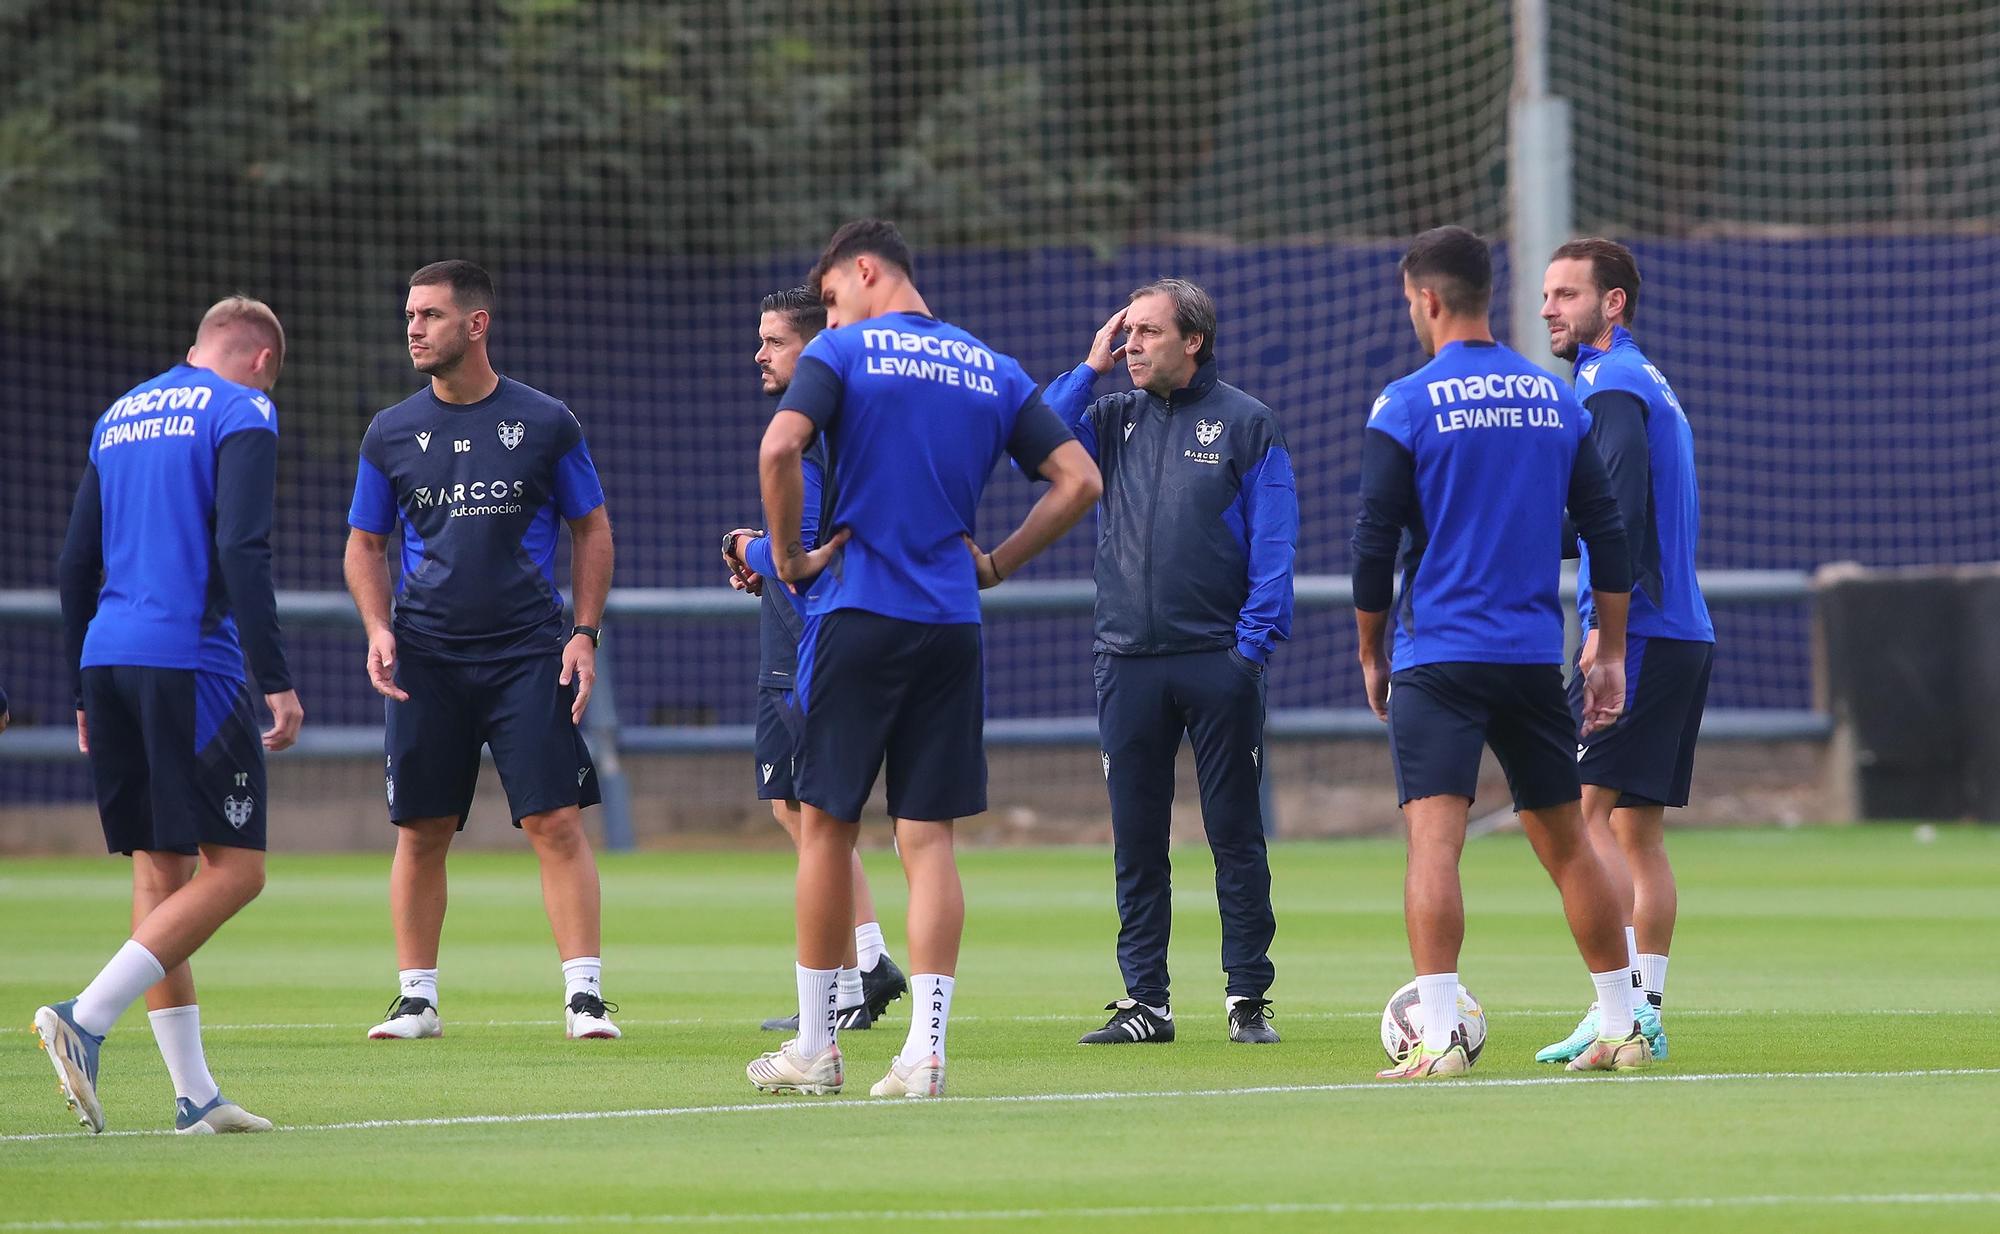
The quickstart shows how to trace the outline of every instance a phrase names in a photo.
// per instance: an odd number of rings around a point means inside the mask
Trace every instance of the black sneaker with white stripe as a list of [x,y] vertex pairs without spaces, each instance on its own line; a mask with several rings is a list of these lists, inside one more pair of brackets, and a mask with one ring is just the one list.
[[[864,1002],[853,1007],[841,1009],[837,1012],[836,1026],[840,1031],[867,1030],[871,1028],[876,1017],[868,1004]],[[761,1025],[761,1031],[797,1032],[799,1028],[799,1016],[795,1013],[786,1017],[765,1019]]]
[[1238,999],[1228,1008],[1229,1038],[1232,1042],[1256,1044],[1274,1044],[1280,1041],[1279,1035],[1271,1023],[1270,1001],[1262,998],[1244,997]]
[[865,1004],[871,1020],[883,1017],[890,1003],[902,997],[908,988],[905,974],[885,953],[878,960],[874,968],[861,972]]
[[1128,998],[1107,1005],[1106,1009],[1115,1013],[1102,1028],[1086,1034],[1079,1039],[1079,1044],[1110,1044],[1165,1043],[1174,1041],[1175,1026],[1170,1009],[1163,1015],[1157,1014],[1146,1006]]

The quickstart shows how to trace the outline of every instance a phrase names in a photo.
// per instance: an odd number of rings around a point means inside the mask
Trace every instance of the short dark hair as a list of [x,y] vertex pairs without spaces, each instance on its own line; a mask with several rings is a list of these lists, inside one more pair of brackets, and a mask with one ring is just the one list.
[[1217,318],[1217,312],[1214,300],[1204,289],[1191,281],[1178,278],[1160,278],[1134,289],[1128,298],[1128,304],[1145,295],[1163,294],[1169,297],[1174,307],[1175,326],[1183,336],[1200,334],[1203,341],[1195,356],[1198,365],[1213,360]]
[[1456,226],[1443,226],[1426,231],[1417,236],[1399,264],[1402,273],[1408,279],[1437,293],[1448,312],[1460,316],[1484,315],[1490,304],[1493,278],[1491,252],[1486,242],[1470,230]]
[[409,286],[449,285],[454,300],[460,307],[470,310],[484,309],[491,311],[495,301],[494,284],[487,271],[473,262],[461,259],[450,259],[426,264],[410,276]]
[[816,291],[812,287],[800,286],[768,294],[761,300],[760,313],[777,313],[782,315],[802,338],[809,340],[825,327],[827,316],[825,307]]
[[1591,265],[1594,281],[1600,294],[1615,288],[1625,291],[1626,303],[1622,318],[1627,325],[1635,319],[1641,284],[1640,275],[1634,255],[1626,246],[1607,238],[1587,237],[1570,241],[1558,247],[1550,261],[1569,259],[1587,260]]
[[807,279],[807,286],[817,292],[827,271],[836,265],[862,255],[873,256],[899,268],[907,277],[914,274],[912,251],[894,223],[883,219],[867,218],[848,222],[837,229],[826,245]]

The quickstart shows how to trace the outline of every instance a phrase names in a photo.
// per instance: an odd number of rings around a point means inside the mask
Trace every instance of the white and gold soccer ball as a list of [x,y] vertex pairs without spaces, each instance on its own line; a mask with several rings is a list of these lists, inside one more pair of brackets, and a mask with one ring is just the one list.
[[[1418,993],[1417,983],[1413,980],[1396,991],[1386,1005],[1381,1022],[1381,1043],[1391,1062],[1398,1062],[1422,1039],[1424,1027],[1421,1002]],[[1458,988],[1458,1028],[1466,1048],[1468,1061],[1476,1062],[1482,1052],[1487,1033],[1486,1017],[1481,1006],[1462,983]]]

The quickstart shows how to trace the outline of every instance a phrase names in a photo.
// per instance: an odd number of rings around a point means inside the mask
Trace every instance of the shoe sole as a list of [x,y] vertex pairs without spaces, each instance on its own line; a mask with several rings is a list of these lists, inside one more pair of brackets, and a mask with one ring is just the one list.
[[367,1035],[368,1040],[416,1040],[441,1038],[444,1034],[441,1028],[436,1033],[427,1033],[406,1034],[389,1031],[371,1030]]
[[579,1034],[566,1034],[567,1039],[574,1040],[613,1040],[621,1038],[623,1033],[615,1031],[592,1031]]
[[758,1091],[772,1095],[804,1095],[817,1096],[838,1095],[842,1090],[844,1084],[770,1084],[752,1081]]
[[101,1133],[105,1126],[101,1107],[92,1090],[89,1103],[95,1109],[87,1110],[78,1088],[89,1088],[83,1077],[71,1077],[69,1064],[62,1051],[56,1047],[63,1029],[60,1019],[53,1010],[44,1007],[36,1012],[33,1023],[39,1046],[51,1063],[58,1081],[58,1090],[80,1125],[93,1134]]
[[199,1121],[187,1128],[176,1128],[177,1135],[251,1134],[267,1132],[276,1130],[270,1121],[246,1113],[246,1117],[256,1120],[251,1124],[225,1127],[219,1128],[205,1121]]

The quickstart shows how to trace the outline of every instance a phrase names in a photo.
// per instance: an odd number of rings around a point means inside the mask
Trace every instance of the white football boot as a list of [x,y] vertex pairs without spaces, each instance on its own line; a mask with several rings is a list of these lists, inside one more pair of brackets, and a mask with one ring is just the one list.
[[746,1074],[755,1087],[766,1093],[793,1093],[828,1095],[840,1093],[844,1083],[843,1059],[836,1042],[810,1060],[796,1053],[796,1039],[784,1043],[779,1050],[765,1053],[747,1065]]
[[444,1035],[438,1010],[428,999],[400,996],[390,1005],[385,1021],[368,1030],[367,1037],[374,1040],[436,1038]]
[[945,1091],[945,1062],[940,1056],[933,1055],[906,1066],[899,1055],[892,1063],[887,1074],[870,1088],[871,1095],[878,1097],[934,1098],[943,1096]]

